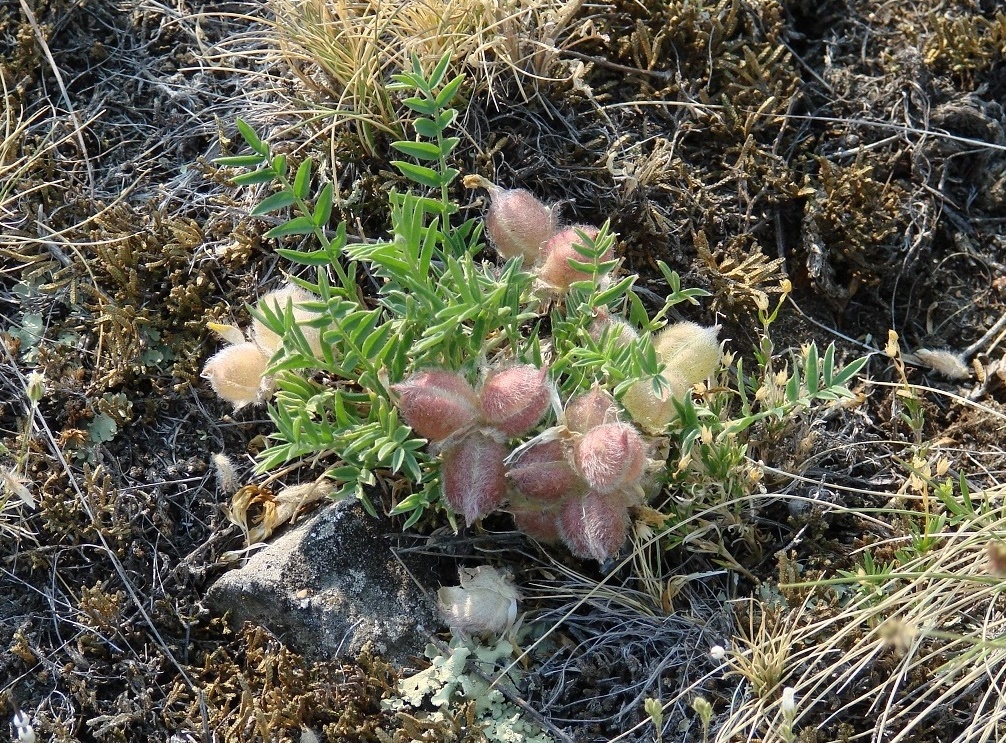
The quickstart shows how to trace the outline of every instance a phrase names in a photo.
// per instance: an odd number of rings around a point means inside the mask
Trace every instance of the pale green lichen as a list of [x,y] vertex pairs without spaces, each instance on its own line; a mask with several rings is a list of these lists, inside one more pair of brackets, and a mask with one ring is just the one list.
[[[498,666],[506,663],[513,652],[513,646],[507,640],[501,640],[492,646],[484,646],[471,641],[463,642],[455,638],[449,647],[450,653],[445,657],[435,645],[427,646],[426,655],[431,661],[430,667],[399,682],[398,696],[382,701],[386,710],[414,714],[422,708],[426,698],[437,710],[423,716],[430,722],[446,721],[445,712],[466,702],[475,702],[475,715],[487,740],[505,743],[554,743],[553,739],[533,723],[525,719],[518,708],[509,702],[501,691],[488,683],[483,676],[493,677]],[[483,673],[466,673],[470,663]],[[503,682],[513,682],[512,673]]]

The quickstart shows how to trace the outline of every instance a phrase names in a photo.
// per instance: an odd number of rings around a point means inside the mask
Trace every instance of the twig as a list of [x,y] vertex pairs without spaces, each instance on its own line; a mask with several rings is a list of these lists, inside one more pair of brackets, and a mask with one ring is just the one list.
[[[963,359],[968,360],[983,348],[992,338],[1006,327],[1006,313],[1004,313],[990,329],[980,338],[962,351],[961,355]],[[997,345],[1001,338],[998,338],[984,351],[989,352]]]
[[651,76],[664,80],[668,80],[673,79],[674,74],[670,72],[637,68],[626,66],[618,63],[612,62],[606,59],[585,54],[568,49],[564,49],[562,54],[612,70],[629,74],[638,74]]

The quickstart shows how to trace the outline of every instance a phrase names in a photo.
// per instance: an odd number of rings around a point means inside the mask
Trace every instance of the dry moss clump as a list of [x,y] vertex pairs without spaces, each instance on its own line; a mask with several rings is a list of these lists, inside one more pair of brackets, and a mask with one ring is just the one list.
[[194,688],[177,679],[164,714],[167,728],[202,735],[197,723],[201,721],[222,740],[294,743],[304,740],[301,736],[306,730],[331,743],[381,740],[379,732],[391,727],[393,717],[380,709],[381,696],[395,689],[398,677],[391,668],[365,650],[357,662],[309,660],[291,650],[263,628],[246,625],[233,642],[205,651],[200,661],[189,667]]
[[811,277],[832,301],[841,306],[855,293],[860,285],[877,285],[883,273],[894,265],[900,252],[900,245],[893,239],[903,231],[908,220],[905,191],[898,184],[881,182],[873,178],[873,169],[870,165],[855,164],[842,167],[820,157],[820,168],[816,178],[807,178],[810,195],[805,206],[803,225],[803,247],[807,254],[807,269]]

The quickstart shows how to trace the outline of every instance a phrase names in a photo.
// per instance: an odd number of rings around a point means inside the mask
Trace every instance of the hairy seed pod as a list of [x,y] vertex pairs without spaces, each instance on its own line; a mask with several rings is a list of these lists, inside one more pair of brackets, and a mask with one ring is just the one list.
[[636,330],[626,319],[608,314],[609,313],[598,314],[588,331],[591,338],[596,342],[600,342],[605,333],[610,337],[614,337],[614,342],[617,347],[623,347],[632,341],[639,338],[639,334]]
[[258,402],[261,398],[264,376],[269,359],[255,343],[245,342],[226,347],[210,358],[202,369],[201,377],[208,379],[214,392],[222,399],[233,404],[237,410],[248,404]]
[[616,496],[591,492],[581,498],[571,499],[563,505],[558,521],[559,532],[563,542],[576,557],[593,558],[601,562],[616,554],[628,535],[629,518],[627,505]]
[[664,327],[654,338],[654,348],[657,354],[668,370],[678,372],[687,382],[691,386],[706,379],[715,372],[719,365],[721,357],[721,351],[717,338],[719,326],[704,327],[692,322],[681,322]]
[[551,402],[551,388],[547,380],[547,369],[541,369],[529,364],[509,366],[489,372],[479,394],[482,404],[482,411],[486,423],[512,438],[525,434],[542,420]]
[[459,374],[444,370],[428,370],[413,375],[399,384],[392,385],[391,389],[398,397],[398,406],[403,420],[421,436],[433,442],[439,442],[451,435],[475,424],[479,416],[479,401],[472,386]]
[[441,467],[441,477],[444,496],[451,508],[463,515],[468,525],[499,507],[505,499],[507,487],[504,460],[509,452],[504,445],[478,432],[473,432],[444,452]]
[[585,484],[569,463],[565,444],[560,439],[536,444],[521,453],[519,457],[507,472],[507,476],[515,489],[527,499],[539,505],[556,502],[572,494],[578,494],[585,490]]
[[646,461],[645,445],[639,433],[631,425],[623,423],[611,423],[593,427],[574,444],[574,462],[579,473],[592,489],[601,493],[609,493],[636,484],[642,476]]
[[621,401],[623,406],[633,420],[648,433],[661,434],[665,428],[677,415],[674,400],[681,400],[693,386],[686,378],[675,370],[665,369],[662,375],[665,383],[660,393],[654,391],[652,383],[649,379],[637,381],[626,391]]
[[555,211],[542,203],[524,189],[508,190],[490,187],[491,204],[486,216],[486,231],[495,249],[505,260],[521,256],[525,265],[535,264],[540,255],[541,246],[555,234],[558,228]]
[[[575,249],[574,245],[583,244],[583,239],[577,234],[577,230],[586,234],[593,240],[598,236],[598,229],[589,226],[581,225],[574,228],[568,228],[555,235],[542,247],[543,262],[538,271],[539,278],[546,284],[559,291],[565,292],[573,282],[591,280],[591,274],[579,270],[570,265],[569,260],[585,263],[589,260]],[[599,260],[604,261],[611,260],[613,256],[613,249],[609,249]]]
[[[320,317],[320,313],[305,309],[301,305],[306,302],[317,301],[318,297],[293,284],[287,284],[279,289],[265,294],[258,302],[259,310],[266,306],[271,313],[281,315],[285,314],[288,305],[292,305],[293,318],[316,357],[321,357],[321,332],[319,328],[310,326],[305,323]],[[282,346],[282,338],[263,324],[260,320],[254,317],[252,327],[254,340],[270,358]]]
[[565,409],[566,426],[572,431],[578,433],[585,433],[589,430],[602,424],[616,422],[618,409],[614,399],[610,394],[595,385],[587,392],[570,399]]
[[557,521],[560,510],[543,510],[531,507],[517,507],[511,506],[511,511],[517,529],[526,535],[540,542],[551,543],[558,542],[561,538]]

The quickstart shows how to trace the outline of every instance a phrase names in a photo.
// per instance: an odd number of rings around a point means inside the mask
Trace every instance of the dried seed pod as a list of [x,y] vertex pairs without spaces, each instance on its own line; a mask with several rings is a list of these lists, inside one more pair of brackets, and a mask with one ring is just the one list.
[[662,433],[667,424],[676,417],[677,413],[674,403],[674,399],[681,400],[693,386],[686,378],[675,370],[665,369],[662,375],[665,383],[660,393],[656,393],[650,380],[642,380],[632,385],[625,393],[621,401],[623,406],[633,420],[649,433]]
[[528,500],[536,501],[538,506],[555,502],[573,494],[578,494],[585,490],[585,484],[569,463],[565,444],[560,439],[536,444],[521,453],[518,459],[507,471],[507,476],[516,490]]
[[[574,248],[574,245],[583,244],[583,239],[577,234],[577,230],[587,235],[592,239],[596,239],[599,230],[590,226],[580,225],[575,228],[568,228],[555,235],[542,248],[543,261],[538,271],[539,278],[546,284],[564,293],[572,283],[591,279],[591,275],[577,269],[570,265],[569,261],[587,262],[586,258]],[[601,261],[611,260],[614,256],[612,248],[601,257]]]
[[910,354],[905,354],[904,359],[910,363],[918,363],[930,368],[948,379],[957,380],[963,380],[971,378],[971,370],[964,361],[961,355],[947,350],[933,350],[921,348]]
[[444,496],[451,508],[462,514],[469,525],[499,507],[505,499],[507,487],[504,460],[509,452],[504,445],[478,432],[473,432],[444,452],[441,468],[441,477]]
[[490,566],[480,566],[472,569],[460,568],[460,586],[439,588],[437,596],[440,610],[452,630],[468,634],[499,634],[510,628],[516,620],[518,594],[511,577]]
[[[286,285],[261,297],[258,303],[259,309],[266,305],[270,312],[281,315],[285,313],[288,305],[292,304],[293,318],[316,356],[321,357],[321,329],[305,324],[320,317],[320,313],[305,309],[302,304],[306,302],[317,301],[318,297],[292,283]],[[259,319],[253,318],[252,331],[254,340],[270,358],[283,345],[281,336],[269,329]]]
[[551,388],[547,380],[547,369],[541,369],[529,364],[521,364],[490,371],[479,393],[482,403],[482,410],[485,422],[510,437],[522,436],[539,423],[548,409],[551,398]]
[[204,366],[201,376],[208,379],[215,393],[224,400],[234,404],[236,410],[248,404],[259,402],[261,398],[265,372],[269,359],[255,343],[245,342],[226,347],[210,358]]
[[666,364],[667,370],[680,374],[687,382],[691,386],[706,379],[715,372],[719,365],[721,357],[721,351],[717,338],[719,326],[704,327],[692,322],[681,322],[664,327],[654,338],[654,348],[659,358]]
[[427,370],[413,375],[399,384],[392,385],[391,389],[398,397],[398,406],[404,421],[421,436],[433,442],[439,442],[456,433],[473,425],[479,417],[479,401],[473,388],[460,374],[444,370]]
[[600,563],[617,553],[627,536],[629,523],[628,507],[617,495],[607,495],[591,491],[583,497],[568,500],[563,506],[558,521],[559,531],[563,542],[574,555],[583,558],[594,558]]
[[636,484],[643,474],[646,462],[645,444],[635,428],[625,423],[612,423],[596,426],[580,437],[574,445],[574,462],[579,473],[592,489],[601,493],[610,493]]
[[566,426],[572,431],[579,433],[585,433],[589,430],[602,424],[616,422],[618,408],[613,397],[596,385],[588,392],[571,398],[567,404],[565,410]]
[[539,259],[542,245],[552,237],[558,229],[555,211],[538,200],[529,192],[523,189],[505,190],[491,185],[490,190],[491,204],[485,219],[487,233],[493,246],[505,260],[521,256],[525,265],[533,264]]

